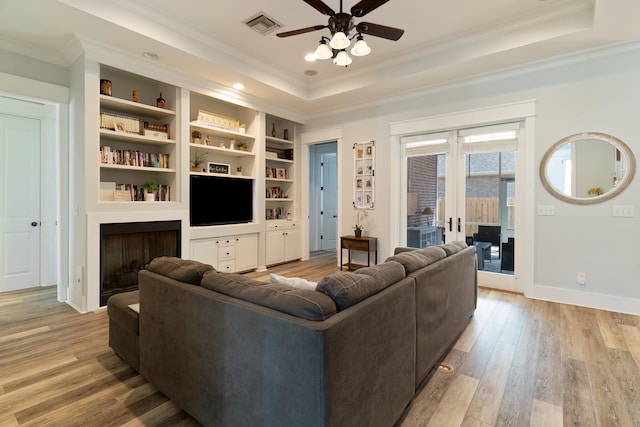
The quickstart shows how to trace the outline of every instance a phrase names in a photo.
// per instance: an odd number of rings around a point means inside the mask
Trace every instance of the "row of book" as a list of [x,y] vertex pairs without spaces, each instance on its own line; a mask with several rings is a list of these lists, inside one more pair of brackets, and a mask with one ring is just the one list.
[[127,166],[165,168],[169,168],[169,154],[163,153],[147,153],[136,150],[117,150],[107,146],[100,146],[99,159],[101,164],[123,165]]
[[103,129],[107,129],[115,131],[137,134],[143,134],[144,129],[161,132],[169,134],[169,124],[157,124],[144,121],[138,118],[131,117],[115,113],[107,112],[102,112],[100,115],[100,127]]
[[[136,184],[126,184],[111,182],[100,182],[100,201],[145,201],[145,191]],[[159,189],[155,193],[155,201],[171,201],[171,186],[164,184],[158,184]]]

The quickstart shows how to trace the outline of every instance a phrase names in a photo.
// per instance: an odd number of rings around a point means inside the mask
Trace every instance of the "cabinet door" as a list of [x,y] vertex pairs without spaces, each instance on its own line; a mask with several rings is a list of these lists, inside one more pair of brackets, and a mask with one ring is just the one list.
[[258,234],[248,234],[237,237],[235,249],[235,270],[241,272],[257,268],[258,250]]
[[288,261],[301,258],[302,256],[301,232],[300,228],[293,228],[285,231],[286,235],[284,247],[284,253],[285,261]]
[[216,242],[217,239],[200,239],[196,240],[192,240],[190,244],[190,259],[194,260],[217,267],[218,259],[218,246]]
[[285,236],[283,230],[275,230],[266,232],[266,264],[269,265],[284,262],[284,254]]

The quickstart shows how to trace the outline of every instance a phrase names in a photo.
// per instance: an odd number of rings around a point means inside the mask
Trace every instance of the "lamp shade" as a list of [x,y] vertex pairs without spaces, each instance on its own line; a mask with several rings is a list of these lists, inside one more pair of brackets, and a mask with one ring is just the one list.
[[315,52],[315,55],[317,59],[321,59],[322,60],[330,58],[334,55],[331,49],[327,45],[325,40],[321,40]]
[[337,55],[334,59],[334,64],[345,67],[351,64],[352,60],[349,56],[346,51],[342,50]]
[[346,48],[350,45],[350,41],[347,37],[344,32],[340,31],[339,31],[334,34],[334,35],[329,44],[334,49],[340,50]]
[[434,212],[433,212],[432,208],[428,207],[426,207],[422,212],[423,215],[433,215]]
[[351,51],[351,54],[355,56],[364,56],[370,53],[371,51],[370,47],[369,47],[365,41],[364,41],[362,36],[358,36],[357,42],[355,44]]

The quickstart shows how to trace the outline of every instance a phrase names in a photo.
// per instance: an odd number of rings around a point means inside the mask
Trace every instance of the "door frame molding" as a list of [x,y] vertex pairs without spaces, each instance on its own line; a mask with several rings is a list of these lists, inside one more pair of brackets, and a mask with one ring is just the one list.
[[32,117],[41,119],[41,133],[42,155],[47,161],[43,161],[42,181],[41,226],[41,284],[57,286],[57,299],[61,302],[67,302],[67,290],[69,285],[70,217],[69,213],[70,193],[62,189],[69,189],[69,156],[62,153],[69,153],[69,111],[70,89],[66,87],[0,72],[0,96],[18,102],[29,102],[43,105],[42,113]]
[[[309,147],[313,145],[330,142],[336,142],[337,180],[338,183],[342,182],[343,176],[341,168],[339,165],[343,164],[343,159],[342,128],[331,128],[303,133],[300,135],[301,147],[301,161],[300,165],[309,165],[310,158]],[[302,236],[303,260],[308,260],[310,255],[309,246],[309,206],[310,202],[308,189],[310,184],[308,173],[303,173],[297,177],[296,181],[301,183],[297,192],[300,196],[301,204],[300,208],[302,225]],[[337,197],[338,221],[336,229],[336,242],[339,242],[339,237],[342,233],[342,225],[340,219],[340,209],[342,197],[342,185],[337,185]],[[339,256],[336,260],[336,265],[339,265]],[[338,248],[336,245],[336,253],[338,253]],[[297,170],[303,169],[299,166]]]
[[[536,168],[535,167],[534,140],[536,100],[528,100],[520,102],[493,106],[397,122],[390,123],[390,139],[392,146],[391,176],[397,176],[396,185],[391,188],[391,200],[395,200],[402,208],[391,212],[392,224],[400,225],[391,229],[391,240],[396,247],[402,244],[402,218],[406,216],[406,191],[401,190],[406,187],[406,177],[402,177],[404,168],[401,142],[401,137],[414,134],[429,133],[455,128],[461,128],[520,120],[524,121],[524,127],[519,134],[517,163],[516,167],[518,178],[516,182],[516,205],[522,207],[516,216],[516,226],[519,248],[516,252],[515,261],[517,268],[516,275],[502,281],[498,276],[492,285],[498,289],[521,293],[525,293],[533,287],[534,219],[534,195],[532,190],[534,186]],[[401,187],[404,181],[405,187]]]

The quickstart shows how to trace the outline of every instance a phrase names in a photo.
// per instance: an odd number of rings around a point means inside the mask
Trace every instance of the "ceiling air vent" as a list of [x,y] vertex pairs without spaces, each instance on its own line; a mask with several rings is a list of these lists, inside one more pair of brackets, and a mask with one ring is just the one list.
[[248,20],[244,21],[245,24],[260,34],[265,35],[281,27],[281,24],[272,18],[261,12],[256,15]]

